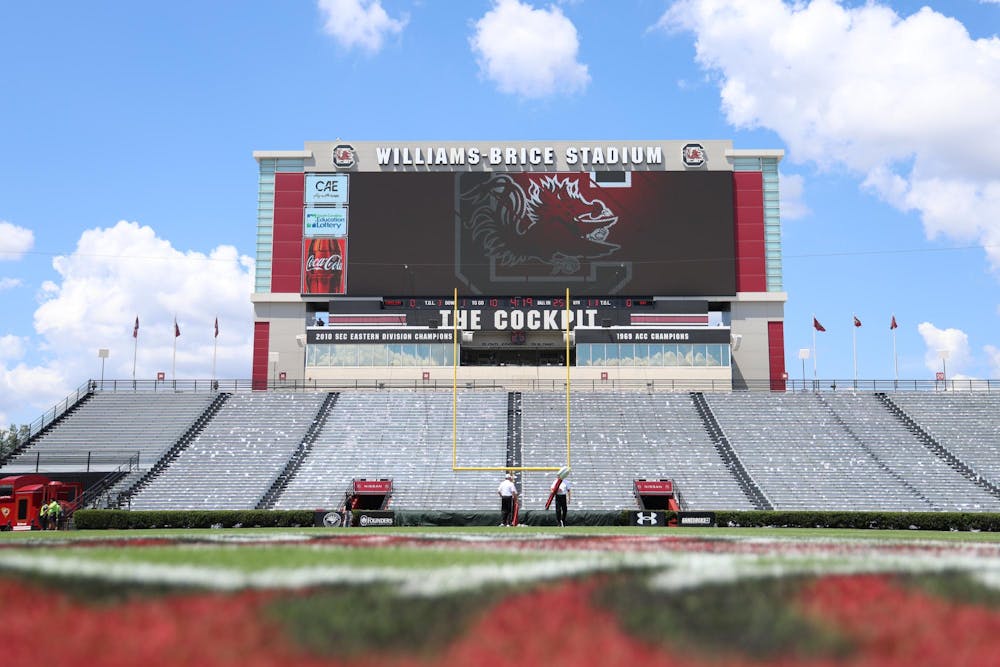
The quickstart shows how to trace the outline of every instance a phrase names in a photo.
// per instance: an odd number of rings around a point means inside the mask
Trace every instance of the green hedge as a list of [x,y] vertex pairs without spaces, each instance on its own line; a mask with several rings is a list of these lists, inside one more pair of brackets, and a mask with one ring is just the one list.
[[[830,511],[715,511],[717,523],[720,527],[852,528],[869,529],[902,529],[1000,532],[1000,513],[892,512]],[[279,511],[268,510],[166,511],[80,510],[73,515],[76,529],[205,528],[220,527],[304,527],[313,525],[314,512],[310,510]],[[396,513],[397,525],[416,526],[484,526],[497,525],[499,512],[456,511],[448,512],[401,511]],[[630,515],[637,510],[623,510],[611,512],[575,511],[569,513],[569,524],[577,526],[630,525]],[[554,525],[553,512],[527,511],[521,515],[522,522],[528,525]],[[674,512],[667,512],[668,519],[674,518]]]
[[289,527],[312,526],[314,514],[313,510],[276,511],[272,510],[153,511],[104,510],[77,510],[73,516],[74,526],[78,529],[121,529],[170,528],[253,527]]
[[995,532],[1000,531],[1000,513],[968,512],[895,512],[852,511],[718,511],[716,515],[718,526],[751,527],[851,528],[870,529],[910,529],[947,531],[951,530]]

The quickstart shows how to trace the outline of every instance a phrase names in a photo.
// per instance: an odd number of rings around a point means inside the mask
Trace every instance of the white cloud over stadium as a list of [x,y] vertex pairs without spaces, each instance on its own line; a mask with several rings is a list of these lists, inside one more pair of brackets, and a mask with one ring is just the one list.
[[176,315],[182,334],[177,340],[177,378],[182,379],[207,379],[211,378],[215,317],[219,319],[217,378],[245,378],[249,373],[251,321],[250,291],[253,261],[230,246],[219,246],[207,252],[178,250],[149,227],[122,220],[112,227],[83,231],[73,252],[53,258],[54,278],[43,283],[39,305],[34,314],[34,337],[21,337],[0,330],[0,424],[8,423],[8,414],[29,404],[40,414],[70,393],[86,378],[97,378],[101,372],[97,349],[110,349],[104,372],[107,380],[132,378],[134,321],[138,315],[140,326],[136,358],[136,377],[151,381],[159,370],[170,374],[173,358],[173,322]]
[[1000,38],[974,39],[959,21],[926,7],[904,18],[876,1],[850,8],[832,0],[790,4],[779,0],[680,0],[665,12],[656,26],[669,31],[687,31],[695,36],[697,61],[717,79],[726,120],[738,128],[768,128],[778,133],[788,145],[788,160],[814,164],[821,169],[845,167],[857,174],[865,187],[900,210],[919,214],[927,237],[983,245],[993,270],[1000,270],[1000,166],[1000,130],[995,111],[1000,105]]
[[319,0],[318,6],[325,19],[323,30],[333,37],[345,50],[358,49],[371,55],[381,51],[387,39],[402,32],[407,22],[406,17],[394,18],[389,15],[378,0]]
[[5,221],[0,220],[0,261],[8,260],[8,261],[21,259],[25,253],[33,247],[34,241],[34,235],[32,231]]
[[527,98],[540,98],[558,94],[572,94],[584,91],[591,80],[587,65],[578,61],[579,37],[575,26],[557,6],[551,6],[546,9],[537,9],[518,0],[497,0],[492,9],[476,22],[470,45],[478,61],[482,77],[496,84],[500,92]]

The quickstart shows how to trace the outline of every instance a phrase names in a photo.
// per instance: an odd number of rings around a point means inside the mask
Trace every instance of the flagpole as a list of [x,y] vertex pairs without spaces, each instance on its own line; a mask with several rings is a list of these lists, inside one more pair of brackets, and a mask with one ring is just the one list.
[[[894,363],[894,378],[895,382],[894,386],[898,389],[898,357],[896,345],[896,326],[891,327],[893,355]],[[894,313],[892,316],[892,323],[895,324]]]
[[853,353],[854,383],[854,387],[856,390],[858,377],[857,366],[857,354],[856,333],[858,328],[856,315],[851,314],[853,318],[852,325]]
[[812,338],[813,348],[813,355],[812,353],[814,364],[814,388],[815,390],[815,385],[818,378],[817,373],[817,366],[816,335],[816,331],[815,322],[817,321],[814,313],[813,316]]
[[216,367],[217,349],[218,327],[218,320],[216,316],[215,324],[214,345],[213,352],[212,373],[212,377],[213,383],[216,378]]
[[171,379],[175,384],[176,380],[176,354],[177,326],[176,315],[174,321],[175,327],[173,339],[173,356],[171,376]]
[[137,351],[138,329],[138,316],[136,319],[136,326],[134,330],[134,340],[133,363],[132,373],[133,385],[134,390],[136,386],[136,369]]

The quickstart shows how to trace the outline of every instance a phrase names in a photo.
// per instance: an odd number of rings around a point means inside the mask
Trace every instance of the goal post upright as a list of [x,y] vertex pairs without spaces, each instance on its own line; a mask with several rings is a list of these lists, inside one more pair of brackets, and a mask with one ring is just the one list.
[[453,454],[452,469],[457,470],[457,372],[459,356],[457,316],[458,312],[457,303],[457,288],[455,286],[453,296],[453,403],[453,416],[452,420],[453,442]]
[[568,286],[565,291],[565,304],[566,308],[565,315],[565,346],[566,380],[565,386],[566,396],[565,417],[566,439],[566,466],[570,466],[571,457],[570,446],[570,328],[569,324],[570,316],[570,291]]

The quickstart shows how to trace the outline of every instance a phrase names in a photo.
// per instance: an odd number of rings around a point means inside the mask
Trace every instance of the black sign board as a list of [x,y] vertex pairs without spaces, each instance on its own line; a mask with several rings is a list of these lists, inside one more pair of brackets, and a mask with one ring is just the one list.
[[714,527],[716,524],[716,516],[714,512],[702,511],[692,511],[688,512],[678,512],[678,525],[684,527]]
[[339,527],[344,525],[344,517],[340,512],[334,511],[318,510],[314,512],[314,526],[319,527]]
[[422,344],[431,343],[438,344],[443,343],[452,344],[454,340],[452,329],[423,330],[419,329],[389,328],[381,329],[351,329],[336,327],[314,328],[307,330],[307,344]]
[[355,511],[353,525],[357,527],[390,527],[395,525],[395,513],[391,511],[360,510],[362,511]]
[[673,329],[642,329],[634,328],[612,329],[577,329],[575,333],[576,343],[623,343],[652,344],[675,343],[726,344],[730,343],[730,329],[726,327],[705,327],[703,328]]
[[644,527],[650,527],[661,528],[667,526],[666,512],[662,511],[651,511],[646,510],[642,511],[629,511],[629,525]]

